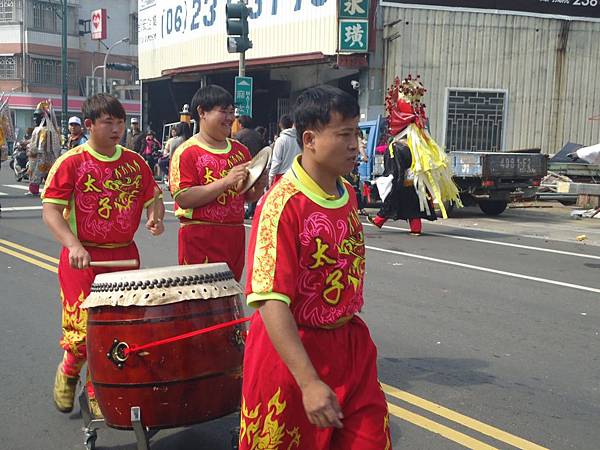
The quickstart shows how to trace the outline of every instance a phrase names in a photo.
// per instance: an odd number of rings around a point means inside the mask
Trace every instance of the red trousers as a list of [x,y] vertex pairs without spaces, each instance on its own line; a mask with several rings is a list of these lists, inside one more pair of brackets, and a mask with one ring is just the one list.
[[[77,378],[86,359],[86,340],[87,310],[80,309],[80,305],[89,295],[95,276],[100,273],[112,272],[124,269],[114,268],[101,268],[95,267],[82,270],[71,268],[69,261],[69,249],[63,248],[60,255],[58,273],[62,306],[62,338],[59,345],[64,349],[62,368],[64,374]],[[100,261],[130,259],[139,259],[139,254],[136,245],[133,243],[126,247],[118,248],[106,248],[86,247],[93,261]]]
[[310,424],[304,409],[300,390],[288,369],[273,346],[258,311],[253,316],[246,344],[243,374],[240,444],[240,450],[270,449],[275,450],[299,449],[322,450],[386,450],[391,448],[387,406],[385,398],[378,381],[376,363],[377,351],[364,322],[356,317],[342,327],[331,330],[300,327],[299,334],[303,344],[320,377],[335,393],[341,406],[344,416],[342,429],[330,428],[322,429]]
[[208,224],[188,224],[180,227],[178,244],[180,265],[225,262],[233,273],[236,280],[240,281],[244,267],[245,249],[245,230],[243,224],[230,225]]

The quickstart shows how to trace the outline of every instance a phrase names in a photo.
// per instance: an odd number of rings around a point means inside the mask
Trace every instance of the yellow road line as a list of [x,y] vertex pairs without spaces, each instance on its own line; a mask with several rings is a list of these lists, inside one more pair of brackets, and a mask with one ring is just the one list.
[[[390,395],[452,421],[460,424],[486,435],[524,450],[547,450],[545,448],[473,419],[434,403],[386,384],[382,384],[383,391]],[[446,438],[471,449],[496,450],[495,448],[474,438],[388,402],[388,407],[390,414],[403,420],[407,421],[427,430],[438,434]],[[0,245],[0,252],[10,255],[57,274],[57,267],[42,262],[23,254]],[[12,242],[0,239],[1,243],[51,262],[58,264],[59,260],[43,253],[28,248]]]
[[13,248],[37,257],[44,260],[57,264],[59,263],[59,260],[55,258],[45,254],[37,251],[9,241],[0,238],[0,244]]
[[455,430],[426,418],[400,407],[390,403],[388,405],[389,413],[399,418],[414,424],[429,431],[436,433],[465,447],[470,449],[481,450],[497,450],[496,448]]
[[0,246],[0,252],[7,254],[42,268],[54,273],[58,273],[58,268],[49,264],[42,262],[23,254],[2,246]]
[[396,398],[411,404],[469,428],[473,430],[523,450],[549,450],[543,447],[481,422],[437,404],[391,386],[382,383],[382,387],[384,392]]

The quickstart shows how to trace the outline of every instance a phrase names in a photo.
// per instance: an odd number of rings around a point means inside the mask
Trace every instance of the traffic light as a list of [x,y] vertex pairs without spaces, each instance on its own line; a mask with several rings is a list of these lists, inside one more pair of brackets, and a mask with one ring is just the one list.
[[135,67],[134,65],[126,63],[106,63],[106,68],[110,70],[123,71],[133,71]]
[[248,22],[248,17],[251,10],[246,5],[246,4],[240,1],[239,3],[228,3],[226,6],[226,24],[228,39],[227,43],[228,53],[242,53],[253,47],[248,35],[249,31]]

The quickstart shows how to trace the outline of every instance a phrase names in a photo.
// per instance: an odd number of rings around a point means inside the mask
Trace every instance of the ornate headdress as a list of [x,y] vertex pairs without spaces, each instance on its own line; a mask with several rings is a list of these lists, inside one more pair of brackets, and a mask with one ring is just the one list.
[[422,82],[418,74],[415,79],[410,73],[403,81],[396,77],[392,85],[388,90],[385,101],[388,118],[388,126],[390,135],[395,136],[411,124],[414,123],[421,128],[425,127],[427,119],[425,112],[425,105],[420,101],[427,91]]

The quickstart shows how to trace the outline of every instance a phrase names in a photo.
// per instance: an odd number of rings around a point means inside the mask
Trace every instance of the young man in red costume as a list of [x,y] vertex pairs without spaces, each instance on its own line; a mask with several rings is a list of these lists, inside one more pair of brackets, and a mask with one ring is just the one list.
[[[65,353],[56,373],[54,389],[54,403],[59,410],[66,413],[72,411],[76,386],[80,371],[86,360],[86,330],[87,312],[78,307],[89,294],[96,274],[125,269],[90,267],[90,262],[132,259],[139,260],[139,254],[133,239],[140,222],[143,209],[148,210],[146,228],[155,236],[163,232],[164,205],[160,199],[160,191],[148,166],[140,155],[118,145],[125,128],[125,111],[117,99],[104,93],[86,99],[82,107],[85,126],[90,132],[89,142],[70,150],[58,159],[50,170],[43,195],[43,219],[57,240],[62,244],[58,272],[62,304],[62,322],[63,336],[60,343]],[[94,415],[99,415],[99,409],[93,395],[93,390],[88,382],[90,406]]]
[[353,169],[358,153],[358,129],[359,105],[349,94],[330,86],[320,86],[306,90],[296,101],[295,120],[298,136],[303,152],[294,162],[292,167],[267,193],[255,216],[248,251],[248,274],[246,291],[248,304],[259,309],[253,315],[246,344],[243,376],[240,449],[382,450],[391,448],[386,400],[378,382],[376,363],[377,352],[366,325],[357,315],[363,306],[363,279],[365,267],[365,246],[354,191],[342,177]]
[[247,167],[251,157],[247,148],[237,141],[229,138],[235,111],[231,94],[223,88],[215,85],[211,85],[198,89],[191,102],[192,116],[199,124],[199,133],[180,145],[172,156],[169,173],[169,186],[176,203],[176,214],[181,223],[179,234],[179,264],[197,264],[217,262],[226,262],[239,282],[244,264],[245,231],[244,226],[244,202],[254,202],[265,192],[266,176],[243,196],[237,192],[248,175]]

